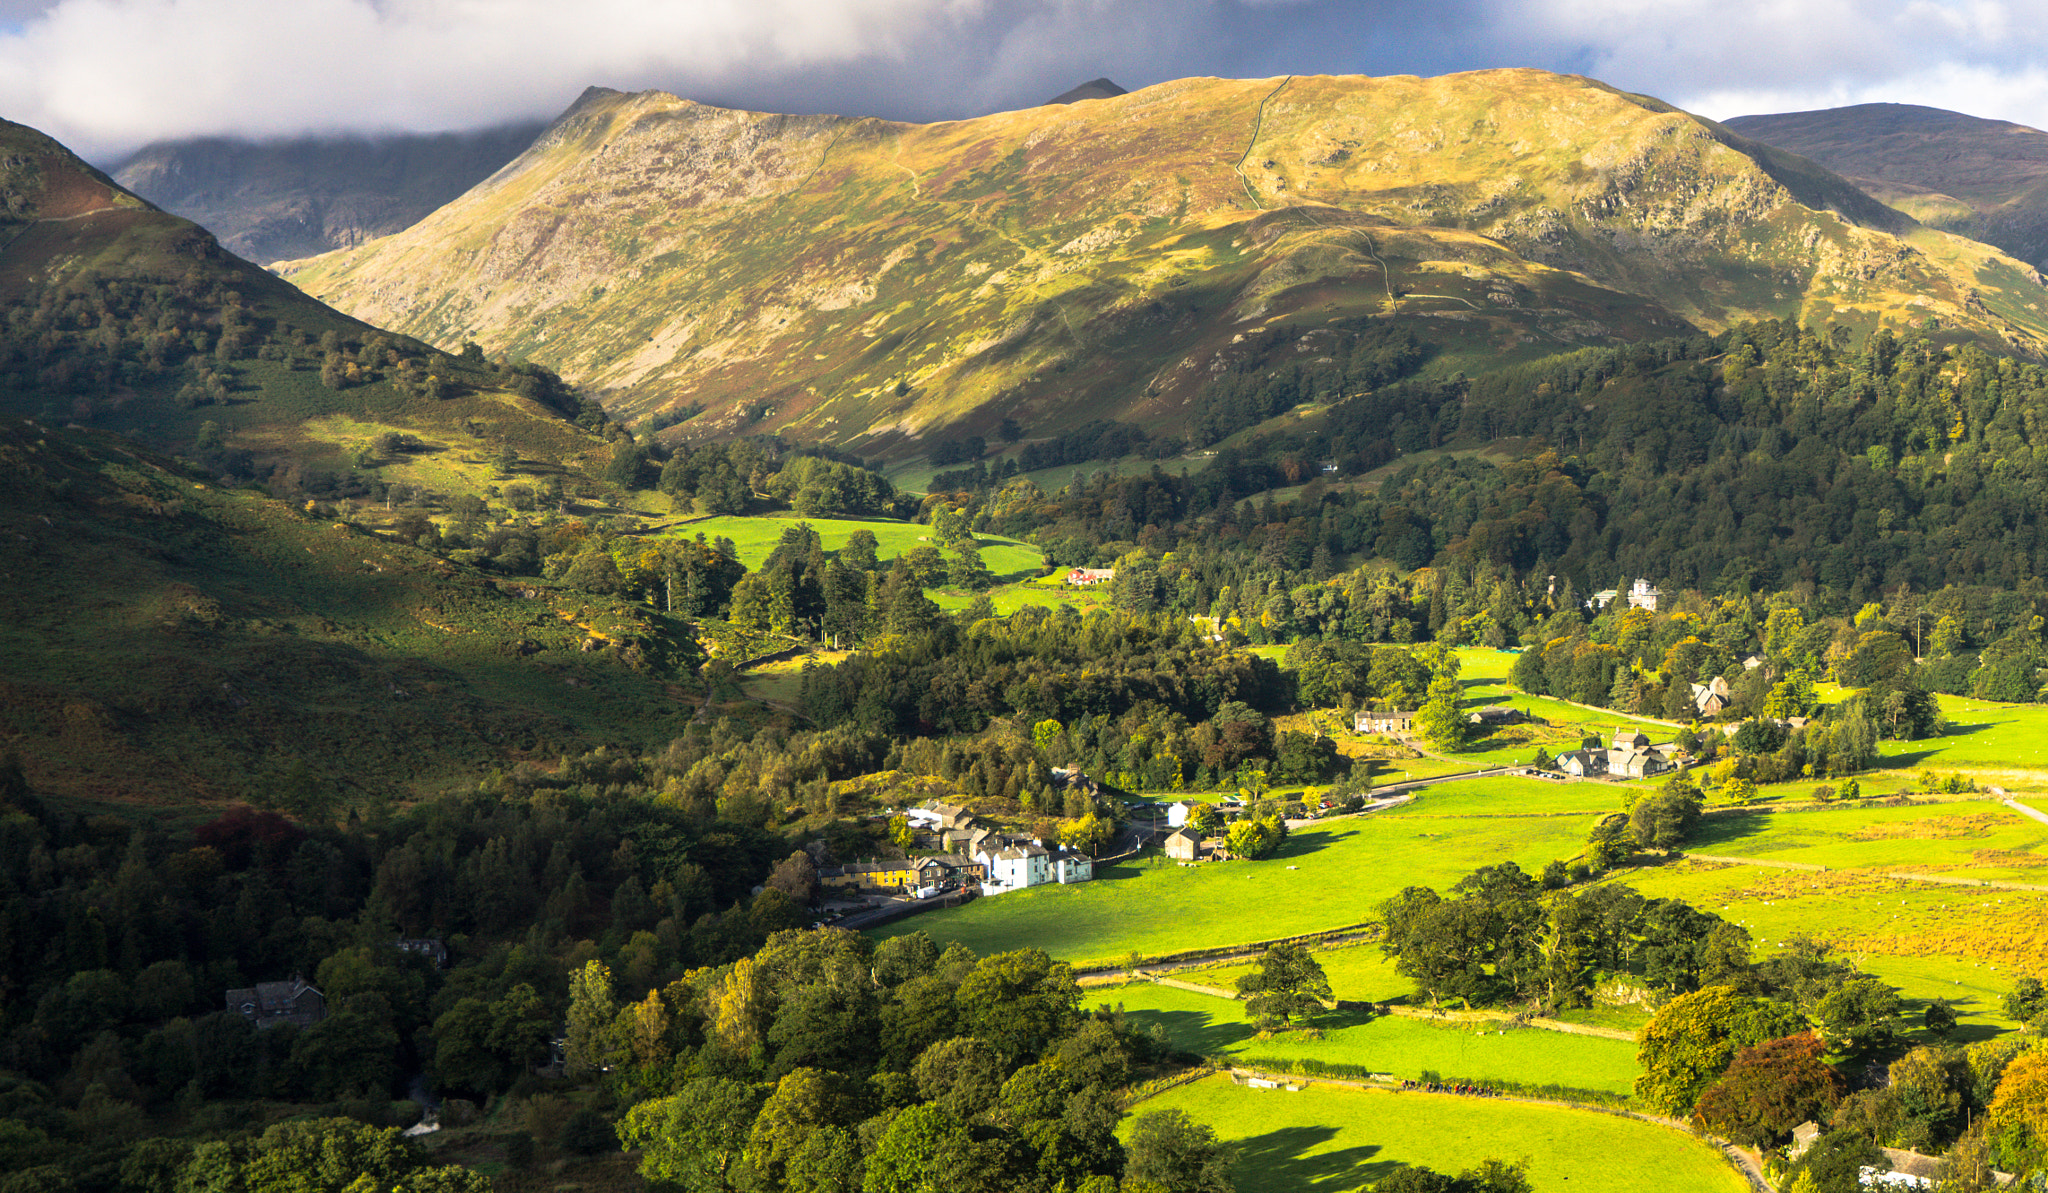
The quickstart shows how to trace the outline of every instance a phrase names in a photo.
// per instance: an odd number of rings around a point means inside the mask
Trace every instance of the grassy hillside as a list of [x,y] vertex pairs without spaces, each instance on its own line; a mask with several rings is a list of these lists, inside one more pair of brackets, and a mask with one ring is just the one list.
[[2030,264],[2048,263],[2048,133],[2017,124],[1915,105],[1875,103],[1823,110],[1738,117],[1727,124],[1738,132],[1800,155],[1851,179],[1872,195],[1927,224],[1991,244]]
[[192,453],[207,423],[213,455],[250,454],[223,469],[247,478],[290,469],[332,469],[382,428],[498,453],[505,449],[557,471],[582,473],[601,466],[610,453],[591,419],[576,425],[577,402],[543,373],[495,368],[477,354],[458,358],[342,315],[222,248],[207,231],[140,200],[45,136],[19,124],[0,126],[0,412],[119,431],[160,449]]
[[0,424],[0,569],[16,580],[0,592],[0,750],[18,751],[37,790],[83,800],[177,804],[236,799],[334,813],[371,801],[472,785],[491,768],[611,743],[644,746],[668,740],[690,714],[692,643],[667,623],[631,606],[527,582],[501,585],[421,551],[369,536],[347,523],[317,519],[254,491],[230,490],[114,437],[13,419]]
[[1176,81],[1119,97],[926,126],[726,111],[655,93],[589,92],[515,163],[402,235],[289,267],[292,279],[345,310],[435,342],[526,353],[597,389],[626,417],[703,407],[673,435],[776,430],[898,456],[921,454],[919,436],[989,432],[1006,416],[1040,434],[1106,416],[1180,429],[1209,378],[1271,347],[1306,365],[1393,319],[1429,343],[1440,371],[1768,316],[1838,319],[1857,328],[1929,321],[2031,351],[2048,342],[2048,302],[2020,267],[1976,246],[1921,229],[1814,165],[1653,101],[1576,77],[1498,70],[1431,79],[1335,77]]

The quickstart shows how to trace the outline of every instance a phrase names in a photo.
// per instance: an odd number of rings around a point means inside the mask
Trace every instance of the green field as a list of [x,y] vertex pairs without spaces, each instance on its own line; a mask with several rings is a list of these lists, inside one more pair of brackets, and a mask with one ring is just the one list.
[[1982,800],[1891,807],[1857,803],[1782,811],[1730,812],[1706,818],[1687,846],[1692,852],[1827,866],[1944,875],[1980,880],[2048,883],[2048,827],[1994,801]]
[[1887,764],[1937,770],[1987,770],[2007,772],[2019,780],[2019,785],[2037,790],[2048,789],[2048,751],[2048,706],[2003,704],[1944,695],[1938,697],[1939,707],[1953,730],[1948,736],[1909,742],[1885,742]]
[[[708,539],[731,538],[744,565],[757,569],[773,550],[784,530],[794,523],[807,522],[818,532],[824,550],[836,552],[856,530],[867,529],[878,539],[877,557],[885,561],[920,545],[929,546],[929,528],[915,523],[887,520],[844,519],[778,514],[765,516],[710,516],[675,521],[665,528],[671,533],[694,536],[702,532]],[[986,535],[978,537],[985,563],[997,577],[1037,574],[1044,556],[1036,546]]]
[[1234,1062],[1255,1066],[1273,1061],[1310,1059],[1362,1067],[1397,1078],[1416,1079],[1431,1071],[1448,1080],[1564,1086],[1625,1096],[1638,1073],[1633,1042],[1506,1025],[1436,1024],[1408,1017],[1332,1012],[1317,1023],[1324,1033],[1319,1040],[1297,1032],[1282,1032],[1261,1041],[1239,1001],[1147,983],[1136,984],[1087,990],[1085,1004],[1120,1006],[1141,1028],[1158,1024],[1177,1047],[1206,1056],[1229,1056]]
[[1584,1193],[1745,1193],[1745,1180],[1706,1144],[1683,1132],[1615,1115],[1541,1104],[1312,1085],[1297,1092],[1237,1087],[1228,1076],[1216,1076],[1169,1091],[1136,1107],[1137,1113],[1171,1107],[1210,1125],[1241,1148],[1235,1186],[1244,1193],[1340,1193],[1367,1188],[1402,1162],[1455,1173],[1488,1158],[1526,1159],[1535,1189]]
[[1411,884],[1446,887],[1478,867],[1511,860],[1532,871],[1580,851],[1587,826],[1576,817],[1405,818],[1374,814],[1296,830],[1273,859],[1182,867],[1150,851],[1130,862],[1101,867],[1090,883],[1032,888],[982,899],[960,909],[926,913],[879,932],[886,935],[922,929],[941,942],[961,941],[983,954],[1035,946],[1079,965],[1119,963],[1133,952],[1149,955],[1309,933],[1373,919],[1379,902]]
[[[1312,950],[1331,984],[1333,996],[1342,1000],[1379,1002],[1400,1000],[1413,993],[1413,983],[1396,972],[1391,961],[1382,954],[1376,942]],[[1172,976],[1191,982],[1234,990],[1237,978],[1252,971],[1254,966],[1250,961],[1175,972]]]

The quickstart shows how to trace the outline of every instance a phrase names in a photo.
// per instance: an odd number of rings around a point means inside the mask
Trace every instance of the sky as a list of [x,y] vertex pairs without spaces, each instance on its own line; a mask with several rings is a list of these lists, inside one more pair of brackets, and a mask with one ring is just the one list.
[[0,115],[45,130],[92,160],[109,165],[149,141],[191,136],[451,130],[553,117],[588,86],[665,89],[697,100],[754,109],[935,120],[1029,106],[1099,75],[1132,89],[1193,74],[1251,77],[1322,73],[1421,74],[1522,65],[1590,75],[1714,118],[1879,101],[1918,103],[2048,128],[2048,0],[0,0]]

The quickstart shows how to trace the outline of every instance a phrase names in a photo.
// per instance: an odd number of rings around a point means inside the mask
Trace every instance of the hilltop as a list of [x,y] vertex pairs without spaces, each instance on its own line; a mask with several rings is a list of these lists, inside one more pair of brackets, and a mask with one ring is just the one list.
[[524,150],[544,126],[536,122],[470,132],[419,135],[306,137],[266,142],[213,137],[151,143],[113,169],[113,181],[152,203],[208,228],[229,251],[260,264],[354,246],[404,229],[490,175]]
[[1856,332],[1904,324],[2031,354],[2048,344],[2048,297],[2028,267],[1906,218],[1817,166],[1655,101],[1581,78],[1515,70],[1420,78],[1187,79],[1115,97],[931,125],[726,111],[663,94],[591,90],[507,168],[405,233],[284,268],[294,281],[346,311],[428,340],[530,355],[598,394],[620,418],[690,418],[673,436],[773,431],[894,457],[922,454],[931,438],[991,433],[1005,417],[1041,436],[1105,417],[1182,431],[1212,377],[1242,367],[1336,357],[1393,329],[1414,335],[1437,374],[1470,371],[1584,346],[1633,342],[1769,316],[1833,322]]
[[1991,244],[2028,263],[2048,263],[2048,133],[2018,124],[1917,105],[1877,103],[1822,110],[1738,117],[1725,123],[1742,134],[1806,157],[1853,180],[1867,192],[1924,223]]

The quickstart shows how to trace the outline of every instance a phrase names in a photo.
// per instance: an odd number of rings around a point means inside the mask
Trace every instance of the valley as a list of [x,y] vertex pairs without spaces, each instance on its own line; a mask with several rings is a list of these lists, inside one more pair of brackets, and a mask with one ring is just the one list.
[[[25,125],[0,125],[0,663],[0,1193],[562,1193],[1059,1193],[1853,1191],[1860,1171],[1939,1171],[1947,1191],[2037,1180],[2048,1163],[2048,449],[2048,293],[2019,240],[1991,240],[1992,184],[1966,218],[1800,149],[1814,121],[1712,121],[1582,76],[1499,69],[1441,76],[1189,78],[1126,91],[1101,78],[1040,107],[929,123],[763,113],[595,86],[543,130],[153,146],[118,175],[216,228],[170,213]],[[1827,142],[1899,161],[1848,109]]]

